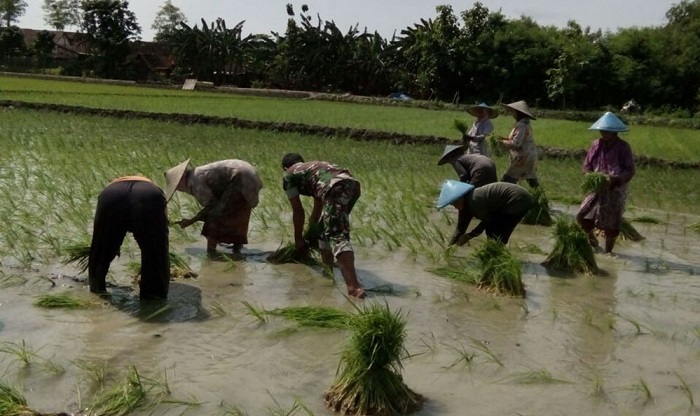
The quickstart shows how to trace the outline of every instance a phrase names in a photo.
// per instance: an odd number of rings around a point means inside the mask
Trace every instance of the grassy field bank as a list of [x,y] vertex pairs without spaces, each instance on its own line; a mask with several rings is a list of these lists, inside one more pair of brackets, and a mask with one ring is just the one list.
[[[439,111],[414,108],[394,107],[338,102],[256,97],[207,92],[171,90],[150,88],[4,77],[0,77],[0,99],[85,106],[95,108],[171,113],[198,114],[225,117],[235,117],[248,120],[303,123],[312,125],[349,127],[360,129],[380,130],[419,135],[430,135],[458,139],[460,134],[453,128],[453,121],[457,118],[470,122],[472,118],[463,112],[447,110]],[[632,126],[631,132],[624,134],[636,154],[682,161],[697,161],[700,157],[700,130],[695,130],[645,126]],[[591,123],[586,122],[546,119],[539,119],[533,123],[537,143],[541,145],[574,149],[586,149],[597,134],[587,130]],[[509,116],[503,115],[494,120],[496,135],[508,135],[514,120]]]

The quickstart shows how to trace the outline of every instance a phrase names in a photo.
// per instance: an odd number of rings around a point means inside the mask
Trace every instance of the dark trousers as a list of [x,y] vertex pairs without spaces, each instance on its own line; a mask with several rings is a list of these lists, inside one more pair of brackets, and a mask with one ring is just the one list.
[[106,292],[105,280],[111,261],[119,254],[121,245],[127,232],[132,232],[141,252],[141,266],[140,295],[141,299],[158,298],[166,298],[168,293],[170,277],[168,229],[166,210],[166,202],[163,192],[154,184],[144,181],[124,181],[111,183],[99,194],[95,218],[88,268],[90,288],[91,292]]
[[525,215],[527,211],[517,214],[509,214],[497,213],[493,215],[490,221],[485,226],[485,231],[487,238],[499,241],[505,244],[507,244],[512,233],[517,225]]
[[[530,178],[526,180],[529,186],[533,188],[537,188],[539,186],[539,182],[537,178]],[[518,180],[517,179],[507,175],[504,175],[501,180],[501,182],[506,182],[510,183],[517,184]]]

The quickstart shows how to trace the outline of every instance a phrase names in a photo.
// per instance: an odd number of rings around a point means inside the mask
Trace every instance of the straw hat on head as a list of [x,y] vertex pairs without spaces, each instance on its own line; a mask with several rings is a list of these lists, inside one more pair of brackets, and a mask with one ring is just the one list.
[[443,183],[437,204],[437,208],[440,209],[454,202],[474,189],[474,185],[453,180],[447,180]]
[[484,109],[488,110],[488,116],[492,119],[497,118],[499,114],[498,110],[487,105],[486,103],[482,102],[482,103],[468,107],[466,111],[471,115],[475,117],[479,117],[479,110]]
[[175,192],[177,187],[185,173],[188,167],[190,161],[190,157],[188,159],[174,167],[165,172],[166,184],[166,188],[165,193],[166,201],[170,200]]
[[521,113],[533,120],[536,120],[536,118],[532,113],[532,112],[527,104],[524,100],[519,101],[508,104],[505,104],[505,106],[511,109]]
[[589,127],[589,130],[594,130],[614,132],[624,132],[629,130],[629,127],[623,123],[620,119],[611,112],[607,112],[597,120],[594,124]]
[[464,145],[447,145],[445,148],[443,153],[438,161],[438,165],[442,165],[446,163],[450,157],[455,156],[459,152],[463,153],[468,147]]

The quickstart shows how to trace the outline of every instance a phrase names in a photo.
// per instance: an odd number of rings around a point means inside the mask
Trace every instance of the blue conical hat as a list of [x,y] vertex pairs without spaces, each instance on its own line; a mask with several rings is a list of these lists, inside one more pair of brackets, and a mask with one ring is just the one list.
[[628,126],[625,125],[616,115],[611,112],[607,112],[597,120],[588,130],[594,130],[616,132],[624,132],[629,130]]
[[448,205],[452,203],[458,199],[474,189],[474,185],[453,180],[446,180],[443,184],[441,190],[438,200],[437,207],[439,209],[443,208]]

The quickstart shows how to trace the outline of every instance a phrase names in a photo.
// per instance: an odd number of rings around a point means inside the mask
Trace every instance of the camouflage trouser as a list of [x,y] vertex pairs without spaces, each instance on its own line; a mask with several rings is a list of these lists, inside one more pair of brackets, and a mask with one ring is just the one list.
[[351,180],[344,180],[334,185],[324,196],[320,221],[323,227],[323,232],[319,241],[319,247],[326,250],[330,249],[335,257],[343,251],[353,251],[350,241],[350,230],[349,215],[360,196],[361,192],[359,181]]

